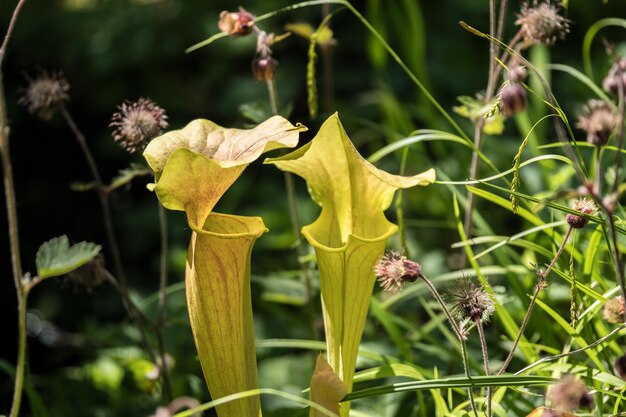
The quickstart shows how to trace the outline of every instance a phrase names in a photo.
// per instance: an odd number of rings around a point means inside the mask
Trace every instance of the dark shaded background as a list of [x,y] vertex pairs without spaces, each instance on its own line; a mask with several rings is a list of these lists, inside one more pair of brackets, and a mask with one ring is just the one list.
[[[41,70],[62,71],[71,85],[69,108],[97,157],[103,178],[109,179],[131,162],[142,162],[141,155],[128,155],[111,139],[110,117],[122,100],[149,97],[167,110],[172,129],[201,116],[225,126],[242,126],[247,122],[237,109],[244,103],[267,103],[267,86],[251,77],[250,64],[254,51],[254,38],[226,39],[187,55],[183,50],[217,31],[216,23],[220,10],[235,10],[241,3],[173,0],[28,0],[20,17],[5,60],[4,78],[11,129],[11,152],[16,183],[24,271],[35,272],[34,256],[41,242],[66,233],[73,242],[85,240],[101,243],[108,254],[97,195],[71,191],[68,184],[91,179],[75,140],[59,116],[41,122],[16,103],[22,87]],[[77,290],[60,278],[43,283],[33,293],[28,306],[67,337],[65,345],[47,346],[37,339],[29,339],[33,384],[43,397],[50,415],[148,415],[159,401],[125,380],[124,387],[133,395],[116,394],[93,388],[72,372],[99,355],[103,349],[139,345],[118,296],[107,286],[88,293]],[[333,16],[332,25],[338,43],[333,52],[335,106],[353,140],[365,156],[418,127],[447,127],[425,102],[414,86],[393,61],[376,49],[375,44],[352,14],[345,9]],[[422,10],[424,27],[411,27],[401,1],[360,1],[353,4],[375,23],[400,55],[408,60],[446,110],[457,104],[456,97],[481,91],[486,81],[487,43],[462,30],[458,24],[461,19],[480,29],[487,30],[487,2],[448,1],[414,1]],[[271,233],[256,243],[253,272],[269,276],[296,268],[282,174],[256,162],[229,191],[217,209],[230,213],[263,215]],[[156,197],[145,189],[148,178],[141,178],[112,196],[115,224],[130,285],[138,299],[154,293],[158,286],[159,236]],[[275,56],[279,61],[277,84],[282,107],[292,106],[291,121],[305,123],[311,129],[303,139],[308,141],[328,112],[311,121],[307,113],[305,80],[308,42],[293,35],[275,47]],[[452,231],[441,232],[437,225],[451,221],[450,208],[430,188],[415,198],[409,197],[410,213],[433,221],[409,236],[412,246],[438,268],[445,268],[449,244],[458,239]],[[177,356],[175,392],[207,399],[188,328],[182,292],[171,297],[167,334],[168,351]],[[305,308],[267,301],[267,287],[257,281],[253,285],[258,337],[308,338]],[[604,17],[626,16],[625,2],[572,1],[568,16],[574,23],[568,39],[554,48],[553,60],[581,68],[581,38],[592,22]],[[0,233],[0,358],[11,364],[15,362],[16,316],[7,234]],[[412,157],[411,171],[422,171],[435,163],[453,178],[464,179],[470,157],[431,147]],[[169,213],[171,284],[182,281],[185,249],[189,233],[182,213]],[[566,77],[555,76],[555,90],[563,108],[577,110],[589,94]],[[285,13],[260,23],[265,31],[280,33],[284,24],[295,21],[320,22],[319,6]],[[497,147],[485,150],[507,165],[519,139],[510,128]],[[394,132],[372,129],[372,124],[390,126],[395,114],[383,97],[390,95],[409,116],[393,125]],[[257,15],[291,4],[286,1],[267,0],[241,4]],[[8,412],[13,384],[5,374],[0,375],[0,413]],[[279,383],[283,363],[271,364],[294,352],[283,352],[265,356],[269,376]],[[304,223],[314,218],[317,210],[309,201],[303,183],[297,182]],[[15,1],[0,3],[0,29],[5,30]],[[610,65],[600,46],[594,48],[598,73]],[[601,34],[619,45],[624,38],[624,30],[608,29]],[[289,365],[300,362],[305,387],[311,365],[297,356]],[[382,163],[397,172],[397,162],[391,158]],[[6,215],[0,216],[0,231],[6,231]],[[23,416],[29,413],[29,401],[25,398]],[[325,88],[319,65],[320,93]],[[514,18],[508,18],[511,36]],[[69,335],[80,335],[79,344]],[[282,405],[273,407],[277,416]]]

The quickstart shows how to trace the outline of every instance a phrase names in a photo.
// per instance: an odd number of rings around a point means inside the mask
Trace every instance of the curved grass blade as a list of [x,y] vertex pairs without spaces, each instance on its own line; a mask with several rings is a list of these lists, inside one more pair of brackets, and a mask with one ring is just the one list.
[[[452,247],[455,248],[461,247],[467,245],[472,245],[494,241],[499,242],[476,255],[474,259],[478,259],[494,250],[507,244],[514,244],[515,241],[531,234],[563,225],[564,221],[558,221],[537,226],[511,236],[485,236],[471,239],[453,244]],[[531,248],[536,252],[540,252],[549,257],[552,254],[544,248],[528,241],[523,241],[526,243],[518,245],[524,247]]]
[[606,27],[613,26],[621,27],[626,29],[626,19],[616,18],[605,18],[594,23],[587,31],[584,37],[582,49],[582,55],[585,72],[590,79],[593,79],[593,72],[590,54],[591,47],[593,40],[599,31]]
[[372,154],[367,159],[370,163],[375,163],[384,157],[396,151],[417,143],[431,141],[448,141],[462,144],[478,154],[479,158],[491,169],[495,172],[498,172],[498,170],[489,159],[485,156],[483,152],[475,147],[473,143],[457,135],[442,131],[427,129],[421,129],[417,131],[412,136],[398,140],[380,149]]
[[269,388],[262,388],[258,389],[249,390],[230,395],[205,403],[197,407],[177,413],[172,417],[190,417],[197,413],[205,411],[230,402],[256,396],[265,395],[271,395],[283,398],[295,403],[313,408],[319,411],[323,415],[330,417],[339,417],[338,415],[315,403],[309,400],[290,393]]
[[499,376],[475,376],[470,378],[464,377],[454,377],[421,381],[414,381],[397,383],[364,389],[352,392],[345,397],[342,401],[352,401],[357,399],[393,393],[431,389],[472,388],[490,387],[517,386],[548,385],[558,382],[557,378],[542,376],[528,376],[504,374]]
[[[514,172],[515,168],[511,168],[507,170],[499,173],[499,174],[484,178],[480,179],[469,180],[461,181],[435,181],[435,184],[456,185],[473,185],[487,183],[496,179],[504,178],[507,175]],[[563,162],[570,166],[573,166],[570,159],[561,155],[553,154],[549,154],[547,155],[543,155],[532,158],[520,164],[519,168],[522,168],[540,161],[547,160],[555,160]],[[516,192],[511,193],[516,195]]]
[[548,69],[564,72],[570,75],[578,80],[583,84],[589,88],[592,92],[603,100],[609,102],[610,100],[606,93],[594,83],[592,79],[591,79],[581,72],[570,66],[561,64],[549,64]]

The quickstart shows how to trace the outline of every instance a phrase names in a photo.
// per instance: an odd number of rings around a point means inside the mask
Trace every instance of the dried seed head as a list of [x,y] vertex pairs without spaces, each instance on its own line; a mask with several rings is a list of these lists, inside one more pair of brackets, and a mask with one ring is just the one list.
[[64,101],[69,99],[68,93],[70,85],[60,72],[52,72],[40,71],[39,75],[34,79],[28,78],[29,84],[26,88],[22,89],[22,95],[17,102],[26,107],[31,114],[35,114],[42,119],[47,120],[51,118],[56,107]]
[[525,88],[520,84],[516,82],[508,82],[503,85],[498,94],[498,100],[500,107],[500,111],[504,116],[509,117],[525,110],[527,105],[526,92]]
[[607,91],[612,93],[619,96],[619,89],[621,84],[624,88],[624,92],[626,95],[626,58],[622,58],[615,62],[612,66],[609,71],[606,78],[603,81],[603,88]]
[[617,296],[606,301],[603,307],[602,317],[606,321],[613,324],[619,324],[624,323],[625,304],[623,296]]
[[106,281],[106,271],[104,258],[100,253],[89,262],[72,271],[67,274],[67,281],[73,286],[78,289],[83,289],[89,292],[102,284]]
[[141,98],[136,102],[125,101],[122,105],[118,106],[119,111],[113,114],[109,126],[115,128],[113,136],[116,141],[120,141],[120,145],[130,153],[133,153],[144,148],[150,140],[159,135],[162,131],[168,127],[166,111],[149,99]]
[[516,83],[523,83],[527,76],[527,72],[525,67],[518,64],[514,65],[510,66],[509,70],[507,71],[506,78],[509,82]]
[[604,101],[600,100],[590,100],[584,108],[582,113],[579,117],[576,126],[587,133],[587,142],[597,146],[603,146],[607,144],[610,137],[617,126],[618,122],[618,116],[612,107]]
[[452,313],[458,319],[462,321],[467,320],[474,322],[479,321],[484,322],[488,322],[491,315],[495,310],[495,306],[493,301],[489,295],[482,286],[466,278],[462,278],[458,283],[456,287],[451,291],[449,296],[450,300]]
[[219,30],[233,36],[243,36],[249,34],[255,24],[253,15],[241,7],[240,7],[238,12],[234,12],[222,11],[220,14],[220,18],[218,24]]
[[421,270],[420,264],[410,260],[396,251],[390,251],[380,259],[374,266],[374,272],[378,279],[379,283],[385,292],[393,293],[401,290],[405,283],[409,282],[413,282],[419,277]]
[[268,34],[263,31],[258,32],[256,51],[256,56],[252,63],[252,71],[255,78],[260,81],[274,80],[276,69],[278,62],[272,58],[272,51],[271,46],[274,40],[274,34]]
[[270,56],[266,57],[255,58],[252,62],[252,66],[253,74],[257,80],[262,81],[273,80],[275,75],[276,69],[278,62]]
[[593,398],[583,383],[572,375],[566,375],[555,385],[550,388],[547,396],[551,406],[564,411],[573,411],[582,407],[589,408],[593,405]]
[[616,359],[614,366],[617,374],[624,380],[626,380],[626,354],[623,355]]
[[[597,215],[598,210],[595,204],[592,200],[586,198],[582,198],[575,201],[572,208],[577,211],[584,214],[591,215]],[[567,223],[574,228],[582,228],[588,224],[588,219],[582,216],[570,213],[568,213],[566,217]]]
[[552,4],[548,1],[544,1],[538,4],[537,0],[533,0],[532,6],[528,3],[524,3],[515,24],[521,26],[521,30],[527,44],[538,44],[553,45],[557,39],[564,39],[565,35],[569,32],[569,21],[559,14],[560,8],[560,3]]

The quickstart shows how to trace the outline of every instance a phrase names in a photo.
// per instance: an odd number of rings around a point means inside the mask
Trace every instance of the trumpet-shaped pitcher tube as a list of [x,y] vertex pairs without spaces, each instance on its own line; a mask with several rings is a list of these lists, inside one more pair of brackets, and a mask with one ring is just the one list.
[[[261,218],[226,215],[212,213],[205,223],[203,229],[193,232],[188,252],[185,279],[190,322],[202,367],[212,397],[217,398],[258,387],[250,288],[250,261],[253,244],[260,235],[267,231]],[[217,406],[219,416],[249,416],[256,417],[260,415],[260,402],[258,397],[249,397]]]

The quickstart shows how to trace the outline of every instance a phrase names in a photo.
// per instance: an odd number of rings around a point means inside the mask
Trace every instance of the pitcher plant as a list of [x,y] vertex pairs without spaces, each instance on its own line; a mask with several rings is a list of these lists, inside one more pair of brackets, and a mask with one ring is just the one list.
[[[311,197],[322,208],[319,217],[311,224],[303,227],[302,232],[306,239],[315,249],[320,275],[321,296],[328,360],[329,364],[350,392],[352,385],[358,350],[375,281],[373,266],[383,254],[387,240],[399,228],[385,218],[384,212],[390,205],[396,190],[420,185],[425,186],[435,181],[435,171],[431,169],[417,175],[408,177],[393,175],[377,168],[363,158],[352,144],[336,113],[327,119],[314,139],[308,144],[282,157],[266,159],[265,163],[273,164],[282,170],[297,174],[306,180]],[[341,415],[345,417],[349,412],[349,404],[342,404]]]
[[[274,116],[252,129],[245,130],[224,128],[204,119],[194,120],[182,129],[168,132],[150,142],[143,155],[154,172],[155,183],[149,185],[166,209],[185,211],[192,233],[187,256],[185,279],[190,322],[199,358],[210,393],[214,399],[252,389],[258,388],[256,358],[250,288],[250,264],[252,248],[257,238],[267,231],[261,217],[248,217],[214,213],[212,208],[250,163],[257,159],[262,153],[279,148],[297,146],[299,132],[307,129],[300,125],[295,126],[280,116]],[[222,417],[261,416],[259,397],[249,397],[229,402],[217,407],[218,416]]]

